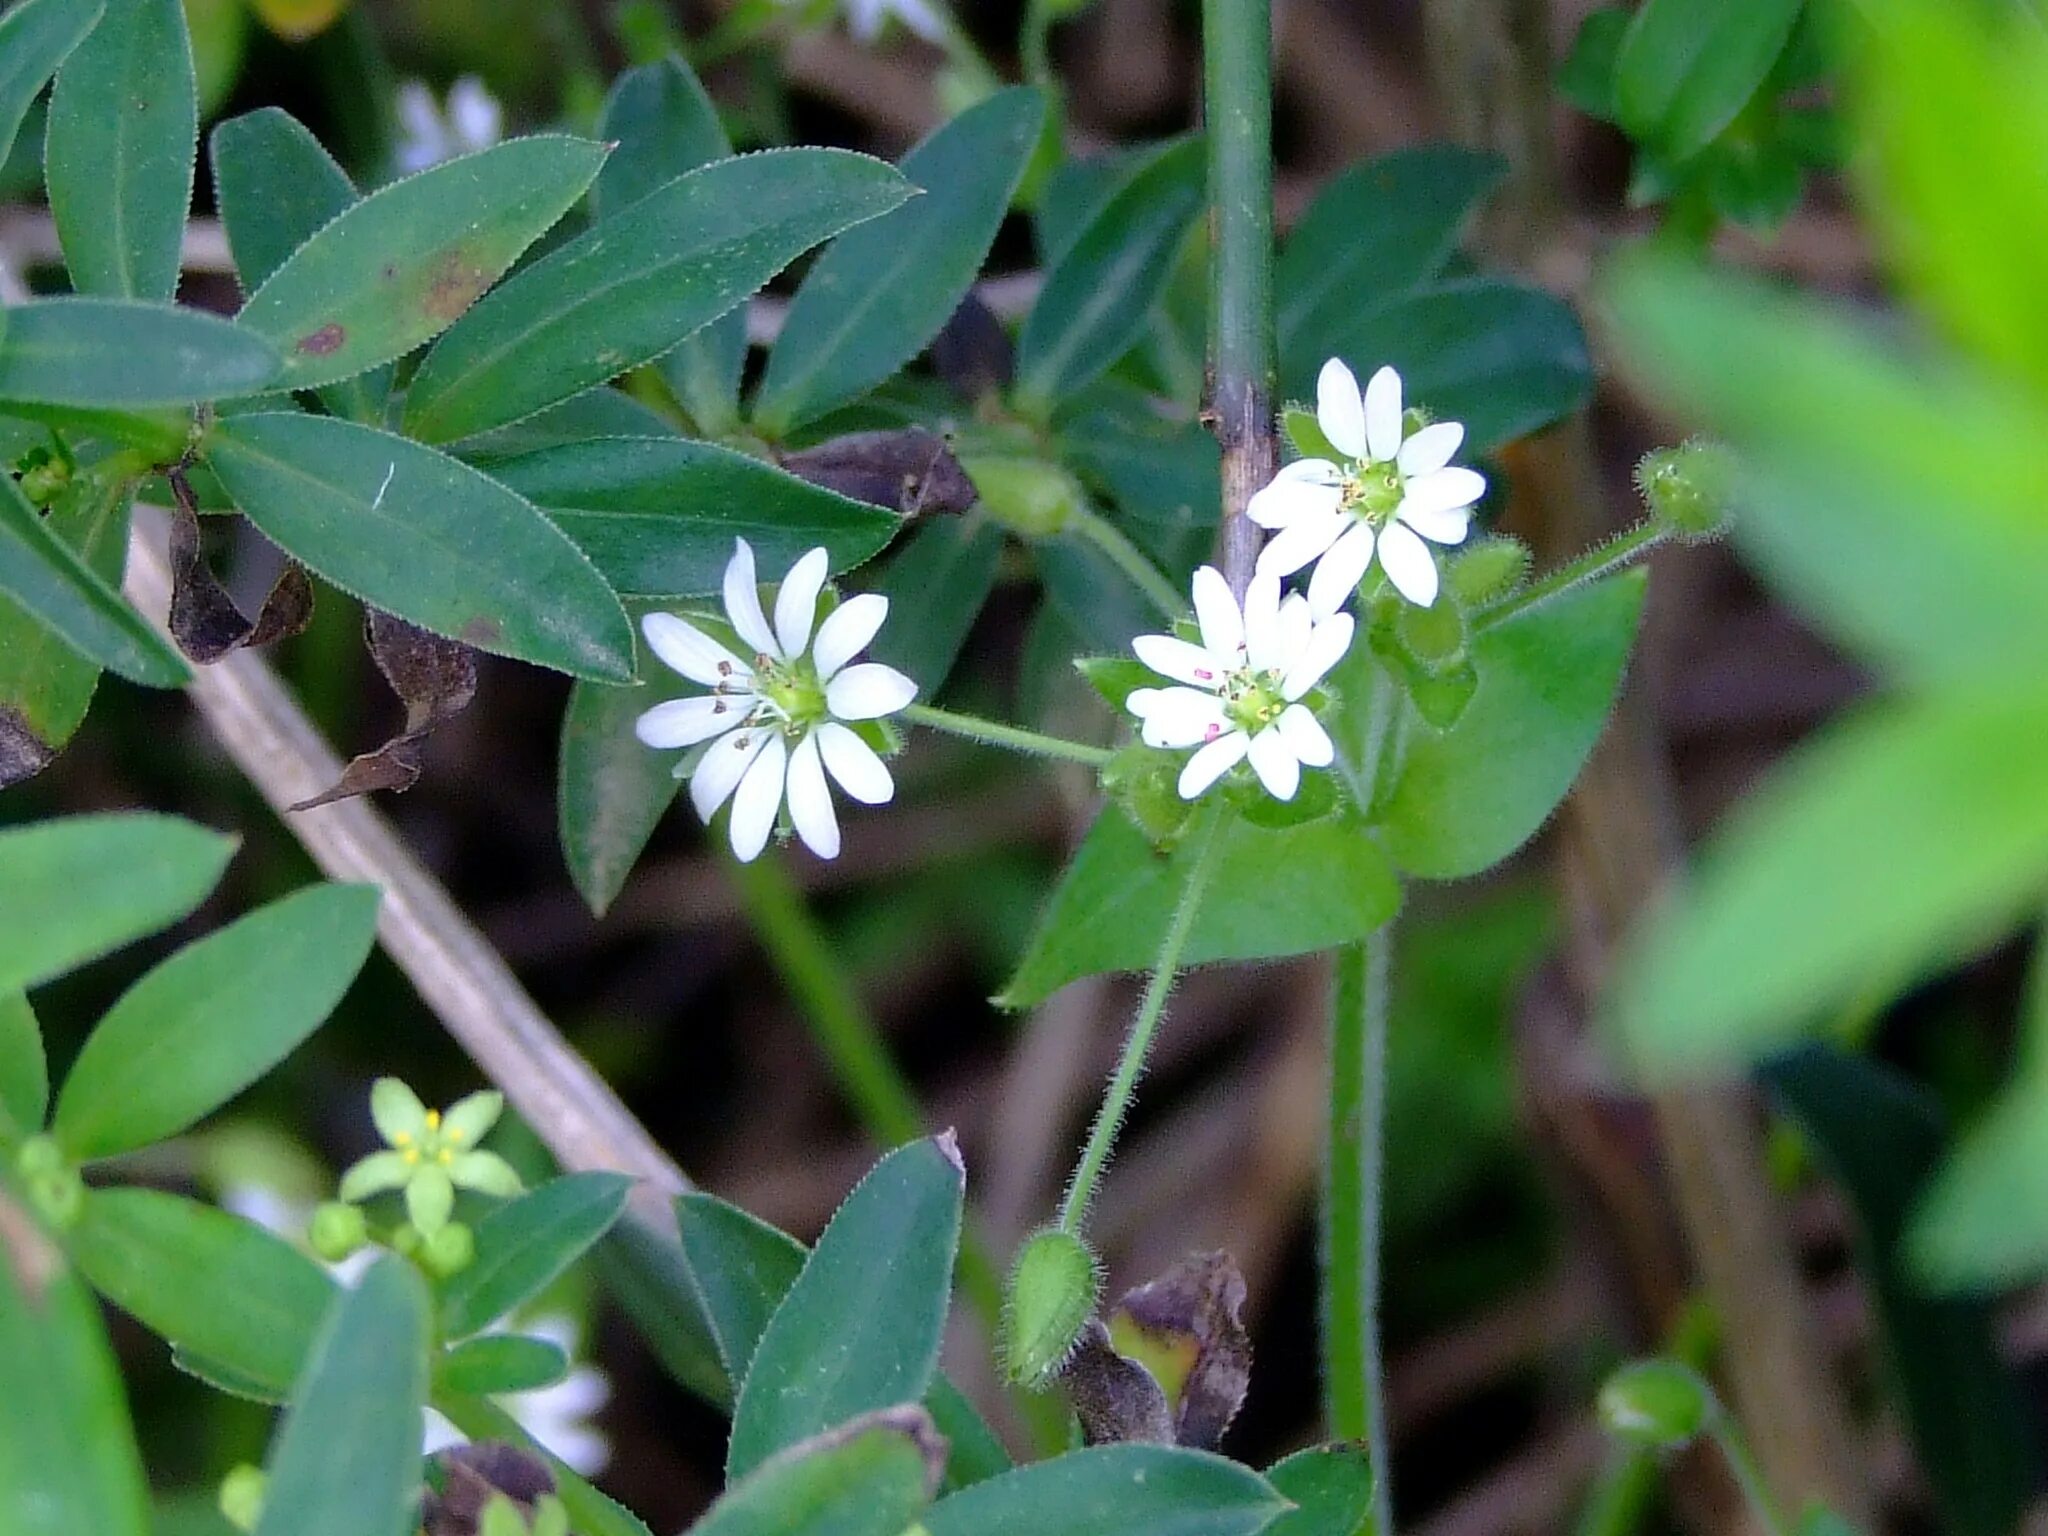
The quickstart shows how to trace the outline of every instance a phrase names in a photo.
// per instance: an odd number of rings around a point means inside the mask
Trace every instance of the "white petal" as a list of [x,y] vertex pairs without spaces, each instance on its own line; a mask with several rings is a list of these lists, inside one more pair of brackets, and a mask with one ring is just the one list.
[[1281,603],[1279,613],[1281,636],[1277,666],[1283,672],[1296,664],[1304,653],[1314,628],[1314,622],[1309,602],[1303,594],[1296,592],[1288,595]]
[[1438,422],[1424,427],[1401,445],[1396,460],[1402,475],[1412,478],[1431,474],[1449,464],[1463,442],[1465,430],[1462,424],[1455,422]]
[[1485,478],[1475,471],[1460,467],[1452,467],[1408,479],[1403,486],[1404,495],[1400,515],[1404,516],[1410,505],[1433,511],[1465,508],[1477,502],[1486,492]]
[[694,682],[713,687],[751,677],[751,669],[727,648],[673,613],[648,613],[642,620],[642,632],[656,656],[672,669]]
[[780,733],[771,733],[740,783],[733,800],[729,829],[732,851],[741,862],[750,862],[762,852],[774,827],[783,796],[788,756],[787,748]]
[[1339,611],[1350,598],[1371,564],[1376,537],[1370,525],[1358,522],[1324,554],[1311,576],[1307,593],[1309,607],[1314,618],[1325,618]]
[[1173,636],[1152,634],[1133,637],[1132,648],[1138,658],[1154,671],[1180,682],[1213,690],[1219,686],[1223,673],[1231,669],[1228,664],[1209,650]]
[[1334,761],[1334,747],[1324,728],[1309,709],[1299,704],[1291,704],[1273,724],[1300,762],[1307,766],[1324,767]]
[[797,834],[808,848],[821,859],[836,859],[841,849],[841,836],[822,762],[816,732],[801,739],[790,758],[787,774],[787,799],[792,823]]
[[1389,365],[1376,371],[1367,387],[1364,400],[1365,430],[1372,460],[1382,462],[1395,460],[1402,443],[1402,384],[1397,371]]
[[1319,374],[1317,388],[1318,400],[1317,419],[1325,437],[1338,451],[1354,459],[1366,457],[1369,438],[1366,415],[1355,376],[1340,360],[1333,358],[1325,362]]
[[1455,545],[1463,542],[1469,533],[1472,515],[1470,508],[1442,510],[1414,506],[1411,502],[1403,502],[1397,513],[1399,520],[1426,538],[1438,544]]
[[855,655],[874,639],[889,611],[889,599],[880,593],[867,593],[851,597],[837,608],[819,625],[813,655],[814,663],[821,679],[828,681]]
[[1149,746],[1177,749],[1205,743],[1221,735],[1229,725],[1222,706],[1214,696],[1193,689],[1176,688],[1160,690],[1143,717],[1142,737]]
[[1340,471],[1327,460],[1309,459],[1286,465],[1268,484],[1249,499],[1245,516],[1258,525],[1276,531],[1304,518],[1310,519],[1336,511],[1341,503]]
[[735,551],[725,571],[723,579],[723,600],[729,619],[741,639],[758,653],[777,659],[782,656],[760,603],[753,550],[744,538],[735,540]]
[[1176,789],[1183,800],[1194,800],[1245,757],[1250,742],[1242,731],[1234,730],[1203,747],[1193,755],[1183,769]]
[[1253,769],[1268,792],[1277,799],[1287,801],[1292,799],[1299,787],[1301,764],[1277,727],[1269,726],[1250,739],[1248,753]]
[[1344,513],[1333,512],[1319,519],[1305,519],[1292,523],[1262,548],[1257,563],[1258,571],[1280,577],[1287,576],[1324,554],[1356,521]]
[[1290,702],[1300,699],[1324,677],[1349,650],[1355,631],[1354,619],[1348,614],[1340,614],[1318,624],[1301,658],[1282,680],[1282,696]]
[[723,737],[714,743],[699,761],[690,781],[691,802],[701,821],[708,824],[716,811],[732,793],[773,732],[754,728]]
[[1222,574],[1213,567],[1205,565],[1197,569],[1191,581],[1193,604],[1204,646],[1219,662],[1227,666],[1244,643],[1244,623],[1236,600]]
[[1247,590],[1244,611],[1246,658],[1252,667],[1261,670],[1274,669],[1284,664],[1284,634],[1279,617],[1280,601],[1279,576],[1269,571],[1256,572]]
[[806,552],[790,570],[778,591],[774,614],[774,633],[785,657],[799,656],[809,641],[818,598],[829,570],[829,555],[822,546]]
[[915,699],[917,691],[916,683],[900,671],[879,663],[862,663],[838,672],[826,686],[826,702],[831,714],[841,720],[857,720],[877,718],[900,711]]
[[743,725],[749,701],[713,695],[671,700],[655,706],[640,715],[635,722],[635,734],[643,744],[656,749],[670,749],[690,747]]
[[864,804],[876,805],[888,802],[893,797],[893,779],[884,761],[856,732],[835,722],[826,722],[813,733],[821,749],[824,766],[850,797]]
[[948,42],[945,24],[937,12],[923,0],[889,0],[884,9],[893,12],[906,28],[925,41],[935,46],[944,47]]
[[1396,589],[1413,604],[1424,607],[1432,606],[1438,592],[1439,580],[1433,557],[1419,536],[1401,521],[1391,523],[1382,531],[1379,548],[1382,564]]

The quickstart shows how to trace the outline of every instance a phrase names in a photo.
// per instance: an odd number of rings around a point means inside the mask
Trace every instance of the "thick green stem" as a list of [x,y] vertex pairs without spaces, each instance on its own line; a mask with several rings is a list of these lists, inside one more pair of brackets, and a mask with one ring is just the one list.
[[989,745],[1049,759],[1075,762],[1096,767],[1107,765],[1113,755],[1109,750],[926,705],[911,705],[901,713],[907,722]]
[[1330,1100],[1322,1213],[1321,1331],[1326,1412],[1332,1437],[1364,1441],[1368,1447],[1378,1531],[1391,1532],[1389,1464],[1379,1326],[1387,1025],[1392,934],[1390,924],[1337,953],[1333,982],[1330,1041]]
[[1078,1235],[1101,1176],[1108,1163],[1165,1008],[1208,880],[1213,870],[1223,812],[1219,804],[1206,811],[1206,824],[1195,829],[1194,853],[1178,905],[1171,920],[1124,1047],[1063,1200],[1058,1225],[1064,1231]]
[[1164,616],[1170,619],[1179,618],[1190,605],[1152,561],[1120,529],[1092,510],[1075,506],[1069,510],[1066,526],[1095,544]]
[[1223,505],[1217,557],[1227,580],[1240,597],[1249,582],[1260,543],[1260,530],[1243,515],[1250,497],[1273,477],[1279,457],[1272,402],[1274,383],[1271,27],[1270,0],[1203,0],[1204,72],[1213,247],[1210,305],[1211,419],[1222,450]]
[[1675,535],[1667,525],[1646,519],[1518,591],[1474,613],[1472,621],[1473,632],[1483,631],[1514,616],[1551,601],[1630,564]]

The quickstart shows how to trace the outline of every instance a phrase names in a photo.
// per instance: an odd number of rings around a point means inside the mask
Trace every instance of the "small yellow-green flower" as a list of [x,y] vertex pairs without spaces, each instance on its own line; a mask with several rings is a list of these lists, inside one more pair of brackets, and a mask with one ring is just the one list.
[[503,1158],[476,1146],[502,1113],[504,1097],[493,1090],[471,1094],[444,1111],[427,1109],[409,1087],[394,1078],[381,1078],[372,1086],[371,1117],[388,1148],[365,1157],[345,1173],[339,1192],[342,1201],[356,1202],[385,1191],[402,1189],[409,1219],[422,1236],[431,1237],[447,1224],[456,1188],[507,1198],[522,1193],[522,1181]]

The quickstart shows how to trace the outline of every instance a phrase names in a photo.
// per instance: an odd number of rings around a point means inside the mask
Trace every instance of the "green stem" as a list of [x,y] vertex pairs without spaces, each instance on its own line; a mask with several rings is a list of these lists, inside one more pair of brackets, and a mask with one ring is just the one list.
[[1113,754],[1109,750],[926,705],[911,705],[902,712],[902,718],[911,723],[992,746],[1002,747],[1029,755],[1099,767],[1111,761]]
[[1066,526],[1095,544],[1166,618],[1175,619],[1187,611],[1189,604],[1146,555],[1116,526],[1090,509],[1077,506],[1070,509]]
[[1185,884],[1119,1060],[1062,1203],[1058,1226],[1068,1233],[1078,1235],[1101,1176],[1109,1160],[1159,1024],[1208,881],[1213,871],[1223,813],[1219,803],[1207,812],[1206,825],[1196,828],[1194,849]]
[[1053,20],[1051,0],[1027,0],[1019,41],[1020,57],[1026,82],[1049,89],[1053,83],[1050,55],[1049,35]]
[[1787,1536],[1787,1528],[1770,1496],[1762,1471],[1739,1431],[1725,1411],[1720,1410],[1710,1428],[1710,1433],[1725,1458],[1736,1481],[1748,1501],[1765,1536]]
[[1330,1043],[1330,1091],[1322,1224],[1322,1339],[1326,1412],[1332,1437],[1362,1441],[1368,1446],[1378,1530],[1391,1533],[1390,1474],[1379,1325],[1384,1158],[1386,1055],[1392,940],[1391,923],[1337,954],[1333,980]]
[[950,8],[941,8],[944,28],[944,47],[950,63],[962,81],[972,87],[975,99],[986,98],[1002,88],[1003,80],[971,36],[961,25]]
[[1671,529],[1658,522],[1645,520],[1515,593],[1478,610],[1472,617],[1472,630],[1476,634],[1622,568],[1673,537]]
[[1270,480],[1279,462],[1271,393],[1274,387],[1271,25],[1270,0],[1203,0],[1205,106],[1214,246],[1210,291],[1211,415],[1222,452],[1223,503],[1217,558],[1233,590],[1241,595],[1249,582],[1262,535],[1243,514],[1250,497]]

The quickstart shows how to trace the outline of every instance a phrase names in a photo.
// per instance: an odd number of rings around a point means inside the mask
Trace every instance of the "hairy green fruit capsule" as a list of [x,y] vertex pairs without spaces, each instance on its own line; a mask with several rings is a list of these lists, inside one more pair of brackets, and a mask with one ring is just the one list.
[[1604,1427],[1619,1439],[1649,1450],[1664,1452],[1682,1450],[1710,1426],[1719,1406],[1710,1388],[1693,1370],[1672,1360],[1650,1360],[1627,1365],[1610,1377],[1599,1393],[1598,1410]]
[[1446,585],[1460,605],[1470,607],[1494,601],[1511,594],[1526,578],[1532,565],[1531,552],[1521,541],[1508,535],[1476,538],[1451,561],[1446,577]]
[[242,1532],[253,1532],[259,1522],[263,1508],[266,1486],[265,1474],[258,1466],[244,1463],[235,1467],[223,1479],[218,1492],[218,1508],[227,1522]]
[[348,1258],[364,1245],[368,1238],[367,1222],[360,1207],[332,1200],[317,1207],[308,1227],[308,1242],[316,1254],[329,1263],[338,1263]]
[[1683,539],[1704,539],[1717,534],[1727,523],[1731,514],[1733,467],[1728,450],[1718,444],[1694,438],[1679,447],[1653,450],[1637,464],[1636,483],[1652,519]]
[[1007,455],[962,455],[961,462],[978,492],[982,506],[997,520],[1023,537],[1049,537],[1063,531],[1086,500],[1074,478],[1058,465],[1042,459]]
[[1031,1236],[1020,1249],[1009,1280],[1003,1313],[1001,1350],[1006,1373],[1013,1382],[1033,1388],[1043,1387],[1068,1360],[1100,1298],[1101,1270],[1095,1255],[1079,1237],[1058,1228],[1047,1228]]

